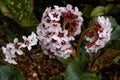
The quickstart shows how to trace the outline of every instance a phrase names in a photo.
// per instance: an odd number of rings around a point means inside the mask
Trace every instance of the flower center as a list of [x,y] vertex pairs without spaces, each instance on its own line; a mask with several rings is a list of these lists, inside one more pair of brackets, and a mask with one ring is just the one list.
[[29,45],[30,41],[29,43],[29,40],[25,40],[24,44],[27,45]]
[[15,43],[14,45],[17,50],[20,46],[18,43]]
[[62,37],[64,37],[64,33],[59,32],[58,36],[61,38]]

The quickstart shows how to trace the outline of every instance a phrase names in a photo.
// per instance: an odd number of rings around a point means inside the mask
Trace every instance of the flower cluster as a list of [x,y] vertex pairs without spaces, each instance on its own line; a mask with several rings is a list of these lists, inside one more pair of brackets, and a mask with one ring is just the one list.
[[[15,60],[18,54],[19,55],[23,55],[24,52],[20,49],[26,47],[29,49],[27,50],[31,50],[31,47],[37,44],[37,42],[38,40],[36,35],[33,31],[32,33],[29,37],[28,35],[28,38],[24,36],[23,35],[24,42],[22,43],[23,42],[18,42],[18,38],[16,38],[14,39],[14,43],[8,43],[5,48],[3,45],[2,49],[6,59],[3,59],[6,61],[13,64],[17,64],[17,62]],[[16,56],[16,54],[17,54],[17,55]]]
[[[77,53],[76,55],[73,53],[76,53],[74,49],[70,43],[70,41],[74,41],[75,40],[75,36],[81,33],[81,26],[83,23],[83,21],[82,14],[76,6],[73,10],[73,7],[69,4],[65,7],[60,7],[55,5],[54,8],[48,7],[43,14],[41,21],[41,22],[37,27],[37,36],[33,31],[32,34],[30,36],[26,37],[27,36],[22,36],[22,37],[24,41],[22,44],[22,42],[18,42],[18,38],[16,38],[14,39],[14,43],[9,43],[5,46],[7,47],[2,47],[2,49],[6,59],[4,60],[6,61],[13,64],[17,64],[17,62],[15,60],[18,55],[22,55],[25,53],[20,49],[27,47],[28,51],[32,49],[32,46],[37,45],[37,41],[39,40],[39,42],[43,51],[43,52],[45,55],[49,55],[50,58],[61,57],[65,59],[69,57],[72,53],[72,56],[75,56],[80,53]],[[110,40],[111,32],[112,31],[111,24],[109,18],[106,18],[102,16],[101,17],[99,16],[95,23],[94,23],[92,27],[87,28],[81,35],[82,36],[86,35],[85,37],[88,42],[89,43],[85,46],[86,52],[93,53],[93,52],[97,52],[97,50],[104,47],[106,43]],[[78,49],[81,42],[79,42],[77,48],[77,52],[79,52],[79,50]],[[83,37],[82,38],[81,36],[79,41],[81,41]]]
[[86,34],[86,40],[89,41],[89,42],[86,47],[85,47],[87,52],[97,52],[97,50],[104,47],[105,45],[110,39],[112,29],[110,20],[108,19],[110,18],[106,18],[102,16],[101,17],[99,16],[97,20],[94,24],[93,26],[96,33],[95,34],[97,35],[94,35],[94,33],[95,32],[91,31]]
[[73,52],[74,51],[70,48],[72,47],[70,43],[70,41],[74,40],[74,36],[76,36],[76,35],[81,33],[81,26],[83,22],[83,18],[81,17],[82,13],[79,11],[77,7],[74,8],[74,10],[70,4],[69,4],[65,7],[54,6],[53,10],[51,7],[47,8],[43,14],[41,22],[37,28],[37,30],[38,38],[44,53],[47,55],[48,55],[53,58],[56,56],[61,57],[65,59],[70,56]]

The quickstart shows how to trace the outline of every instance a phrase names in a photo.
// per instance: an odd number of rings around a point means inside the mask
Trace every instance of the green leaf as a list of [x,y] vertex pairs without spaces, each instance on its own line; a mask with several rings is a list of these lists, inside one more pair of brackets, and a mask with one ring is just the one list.
[[114,63],[119,63],[120,57],[120,56],[117,56],[116,58],[111,61]]
[[55,76],[53,80],[63,80],[64,78],[65,77],[61,74],[56,76]]
[[111,40],[120,39],[120,26],[117,26],[112,32],[111,36]]
[[101,80],[99,76],[95,76],[97,75],[94,73],[88,72],[86,72],[81,75],[81,80]]
[[80,76],[85,70],[86,65],[87,61],[87,58],[83,56],[79,57],[81,58],[77,58],[68,65],[65,73],[65,80],[80,80]]
[[96,9],[95,7],[91,13],[91,15],[92,17],[102,15],[105,13],[105,7],[101,6],[97,6]]
[[106,48],[117,49],[115,50],[120,50],[120,44],[119,46],[120,42],[120,39],[115,39],[117,40],[111,40],[106,46]]
[[87,57],[83,56],[82,56],[78,58],[77,58],[68,65],[66,69],[65,76],[65,80],[100,80],[100,77],[96,76],[96,74],[94,73],[89,72],[85,72],[87,63]]
[[89,18],[90,16],[90,14],[93,8],[91,5],[86,5],[82,12],[85,17]]
[[81,47],[80,50],[80,55],[85,56],[91,55],[90,54],[86,52],[85,46],[83,47]]
[[64,59],[59,57],[57,58],[62,64],[67,65],[74,59],[70,57],[66,59]]
[[25,27],[34,26],[38,25],[38,22],[33,12],[33,0],[1,0],[0,3],[1,7],[0,5],[0,9],[3,14],[4,15],[13,19],[19,24],[22,26],[27,26]]
[[111,40],[120,39],[120,26],[119,26],[114,18],[110,17],[111,25],[113,29],[111,35]]
[[105,13],[107,13],[111,11],[114,6],[113,4],[108,4],[105,8]]
[[0,69],[0,80],[25,80],[23,75],[21,71],[18,69],[14,67],[10,66],[1,66]]
[[112,28],[116,28],[118,25],[116,19],[112,17],[109,17],[111,24]]

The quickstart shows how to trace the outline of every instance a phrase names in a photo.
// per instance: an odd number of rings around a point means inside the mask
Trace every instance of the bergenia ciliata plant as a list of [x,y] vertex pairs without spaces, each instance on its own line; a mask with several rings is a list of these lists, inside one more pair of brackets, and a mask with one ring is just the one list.
[[75,52],[74,51],[72,45],[70,44],[70,40],[71,41],[75,40],[74,36],[76,36],[76,35],[81,33],[81,26],[83,23],[82,13],[79,11],[77,7],[76,7],[73,9],[71,5],[68,4],[66,7],[62,7],[54,6],[54,7],[52,10],[51,7],[47,8],[43,14],[41,22],[37,28],[37,30],[38,38],[44,53],[47,55],[48,55],[53,58],[54,57],[56,56],[61,57],[65,59],[69,57],[70,57],[71,54]]
[[[76,7],[73,8],[72,5],[69,4],[65,7],[60,7],[56,5],[53,8],[49,7],[44,11],[40,24],[37,27],[37,36],[33,31],[32,34],[27,37],[25,36],[22,37],[24,41],[25,42],[18,42],[18,38],[16,38],[14,39],[14,43],[9,43],[5,46],[7,47],[2,47],[3,52],[5,56],[5,61],[6,61],[13,64],[17,64],[16,60],[18,55],[23,55],[24,53],[25,52],[20,49],[27,47],[28,50],[30,51],[32,48],[32,46],[37,45],[37,44],[39,40],[39,44],[40,44],[44,54],[49,56],[51,58],[62,57],[60,58],[66,59],[72,55],[77,55],[74,57],[78,57],[79,52],[81,43],[83,38],[85,38],[88,42],[84,48],[85,48],[87,53],[91,53],[96,52],[100,49],[104,47],[109,41],[111,36],[112,29],[110,20],[108,19],[110,18],[106,18],[103,16],[98,16],[97,20],[94,23],[94,24],[87,28],[83,31],[81,29],[83,22],[82,12]],[[78,35],[81,35],[80,39],[78,42],[77,50],[75,50],[71,43],[72,40],[73,42],[76,38],[74,37]]]

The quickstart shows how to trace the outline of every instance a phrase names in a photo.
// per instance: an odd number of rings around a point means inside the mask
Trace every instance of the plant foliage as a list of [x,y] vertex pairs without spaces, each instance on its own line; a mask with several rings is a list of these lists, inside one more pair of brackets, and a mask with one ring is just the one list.
[[0,66],[0,80],[25,80],[23,75],[21,71],[18,69],[12,66],[5,65],[7,66]]

